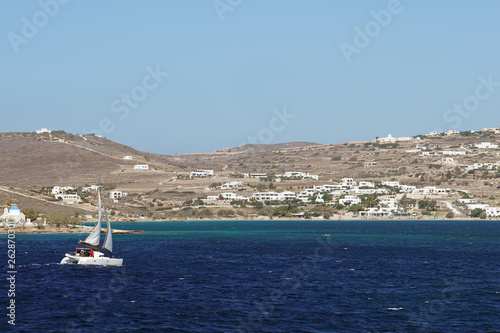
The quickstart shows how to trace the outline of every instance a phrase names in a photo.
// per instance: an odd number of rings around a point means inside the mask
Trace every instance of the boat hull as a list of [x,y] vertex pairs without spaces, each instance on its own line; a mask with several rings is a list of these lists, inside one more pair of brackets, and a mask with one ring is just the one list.
[[122,266],[123,259],[117,258],[112,258],[101,256],[99,256],[99,253],[91,257],[84,257],[77,255],[67,253],[63,259],[61,260],[60,264],[71,264],[91,266]]

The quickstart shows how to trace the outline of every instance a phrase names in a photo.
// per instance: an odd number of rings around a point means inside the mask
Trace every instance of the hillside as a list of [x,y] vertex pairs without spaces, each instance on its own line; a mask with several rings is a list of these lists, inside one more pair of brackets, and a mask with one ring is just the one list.
[[[242,174],[265,173],[270,176],[290,171],[298,171],[318,175],[318,180],[302,179],[273,181],[274,191],[288,190],[297,192],[308,187],[335,182],[344,177],[380,183],[385,180],[394,180],[406,185],[420,186],[438,186],[468,191],[472,195],[485,198],[495,203],[500,182],[499,173],[496,167],[489,169],[482,167],[472,172],[459,166],[490,163],[495,164],[500,160],[499,149],[480,149],[474,146],[482,142],[496,143],[500,137],[494,133],[465,132],[448,136],[442,135],[431,137],[421,136],[410,141],[392,142],[361,141],[327,145],[299,142],[270,145],[247,145],[235,148],[226,148],[215,152],[179,155],[164,155],[145,153],[94,135],[78,136],[59,131],[49,133],[0,133],[0,204],[4,206],[15,203],[25,207],[35,207],[44,211],[55,205],[58,211],[72,213],[79,210],[93,211],[91,207],[45,202],[40,205],[34,205],[33,200],[39,203],[44,200],[25,197],[53,186],[72,186],[77,188],[95,184],[99,174],[108,191],[114,188],[129,193],[127,197],[115,203],[109,202],[109,206],[131,218],[139,211],[154,216],[168,216],[169,211],[159,211],[157,207],[181,207],[187,201],[220,193],[220,189],[213,187],[207,190],[210,185],[233,181],[244,181],[245,187],[237,192],[249,196],[259,184],[269,187],[269,182],[250,178],[242,179]],[[189,173],[197,169],[214,169],[215,177],[189,179]],[[421,156],[423,152],[435,154],[445,151],[460,151],[467,155],[451,156]],[[149,164],[149,170],[134,170],[135,164]],[[133,160],[124,160],[123,156],[132,156]],[[422,148],[412,152],[417,145]]]

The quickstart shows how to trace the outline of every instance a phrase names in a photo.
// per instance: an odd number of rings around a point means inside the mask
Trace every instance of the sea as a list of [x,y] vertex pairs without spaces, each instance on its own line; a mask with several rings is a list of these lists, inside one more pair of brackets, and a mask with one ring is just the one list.
[[[115,229],[144,230],[142,234],[114,234],[114,255],[124,260],[122,267],[85,267],[59,264],[65,253],[74,250],[78,240],[86,238],[86,234],[17,234],[15,238],[16,261],[15,274],[8,274],[7,235],[1,235],[4,277],[0,297],[2,311],[0,331],[37,332],[500,332],[500,221],[477,221],[397,220],[385,221],[272,220],[268,221],[209,221],[112,223]],[[8,324],[11,298],[15,300],[15,325]],[[6,279],[15,275],[15,296],[7,296],[13,281]]]

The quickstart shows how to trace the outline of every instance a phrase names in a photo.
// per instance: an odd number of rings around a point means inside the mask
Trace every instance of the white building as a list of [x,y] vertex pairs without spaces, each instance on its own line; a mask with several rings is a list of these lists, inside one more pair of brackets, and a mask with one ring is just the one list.
[[404,141],[411,141],[414,139],[411,137],[394,137],[390,134],[388,134],[388,136],[384,138],[378,138],[377,141],[383,143],[392,143]]
[[466,199],[458,199],[458,202],[465,204],[474,204],[478,202],[477,199],[473,198],[470,198]]
[[399,204],[397,199],[393,197],[389,198],[385,198],[380,201],[381,210],[388,212],[397,212],[399,209]]
[[360,187],[365,187],[374,188],[375,186],[376,185],[372,182],[364,181],[360,181],[358,185]]
[[392,215],[392,212],[384,210],[380,208],[372,207],[373,208],[368,208],[368,210],[364,211],[359,211],[358,214],[363,217],[381,217],[388,216]]
[[126,160],[133,160],[133,156],[124,156],[123,159]]
[[479,209],[486,210],[489,206],[490,208],[489,204],[483,204],[478,203],[474,204],[469,204],[468,203],[467,208],[471,211],[475,209]]
[[297,198],[295,192],[286,191],[281,193],[273,192],[259,192],[255,193],[252,195],[252,199],[259,201],[279,201],[292,200]]
[[240,188],[238,187],[243,187],[243,182],[233,181],[234,182],[230,182],[222,184],[221,187],[222,190],[231,189]]
[[58,194],[62,194],[68,191],[74,191],[75,189],[74,187],[68,186],[54,186],[52,189],[52,190],[51,194],[54,195]]
[[109,192],[109,198],[112,199],[116,200],[120,199],[128,194],[118,190],[114,190]]
[[466,151],[441,151],[440,153],[443,155],[455,156],[459,156],[462,155],[462,156],[467,154]]
[[277,177],[294,178],[304,179],[307,178],[318,180],[319,176],[317,175],[312,175],[308,173],[292,171],[288,171],[281,175],[277,175]]
[[91,191],[89,190],[97,191],[99,187],[98,185],[92,185],[89,187],[82,187],[82,191]]
[[399,188],[401,192],[411,192],[417,189],[417,187],[415,186],[403,185],[399,185]]
[[234,201],[232,200],[239,201],[248,201],[249,199],[249,198],[241,196],[235,193],[227,192],[225,193],[220,193],[219,198],[219,200],[223,200]]
[[134,170],[149,170],[149,166],[145,164],[146,165],[141,165],[137,164],[139,165],[134,165]]
[[487,206],[486,211],[487,216],[495,217],[499,217],[500,215],[500,207],[488,207]]
[[25,223],[26,221],[25,216],[20,210],[17,206],[12,206],[9,211],[9,209],[8,208],[4,208],[4,212],[3,213],[0,217],[1,222],[0,225],[4,225],[6,223],[13,223],[17,225],[21,225]]
[[474,145],[479,149],[498,149],[499,146],[497,144],[493,144],[489,142],[481,142],[481,143]]
[[346,206],[350,206],[359,204],[361,203],[361,199],[359,197],[352,195],[346,195],[344,198],[340,199],[339,200],[339,204]]
[[40,130],[36,130],[36,132],[37,134],[48,133],[50,134],[51,132],[51,130],[49,130],[46,128],[41,128]]
[[429,137],[433,137],[441,135],[436,131],[431,131],[430,133],[425,135],[425,136]]
[[267,174],[263,173],[253,173],[248,176],[251,178],[266,178],[267,176]]
[[427,186],[423,188],[418,188],[412,191],[413,194],[432,194],[436,195],[443,194],[451,194],[452,192],[452,190],[448,188],[439,188],[432,186]]
[[459,134],[459,132],[455,130],[451,129],[453,130],[448,130],[445,134],[446,136],[450,136],[454,135]]
[[196,177],[206,177],[213,176],[214,174],[214,170],[200,169],[199,170],[193,171],[190,174],[190,176],[191,178]]
[[383,181],[382,184],[383,185],[391,187],[398,187],[400,186],[399,181]]
[[79,195],[75,194],[56,194],[55,197],[57,199],[61,198],[63,202],[68,204],[72,204],[81,202],[81,199]]
[[440,154],[438,152],[430,151],[422,151],[420,155],[421,156],[439,156]]
[[289,191],[285,191],[280,193],[280,198],[281,196],[282,200],[292,200],[297,199],[296,194],[293,192]]
[[378,162],[372,161],[370,162],[365,162],[364,165],[365,168],[369,168],[374,167],[378,165]]
[[360,189],[359,187],[355,187],[346,191],[350,194],[366,195],[375,194],[375,193],[382,194],[389,194],[389,192],[387,189],[383,188],[379,188],[375,189],[376,188]]
[[480,131],[484,133],[500,134],[500,128],[484,128]]
[[345,185],[345,186],[350,188],[351,187],[355,186],[356,184],[356,182],[352,179],[354,178],[346,178],[346,177],[341,179],[341,185]]

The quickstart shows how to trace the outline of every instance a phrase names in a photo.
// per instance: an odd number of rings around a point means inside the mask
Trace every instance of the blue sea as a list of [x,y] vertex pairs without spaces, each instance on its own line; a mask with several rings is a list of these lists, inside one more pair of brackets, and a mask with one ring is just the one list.
[[[114,235],[115,256],[124,259],[123,267],[83,267],[59,264],[65,253],[74,250],[78,240],[85,238],[85,234],[33,235],[16,235],[16,249],[15,326],[9,325],[7,313],[9,285],[5,277],[0,298],[4,312],[0,331],[39,332],[477,332],[500,332],[500,221],[199,221],[194,222],[156,222],[114,223],[112,228],[145,230],[144,234]],[[7,236],[0,237],[4,253],[4,276],[7,277]]]

